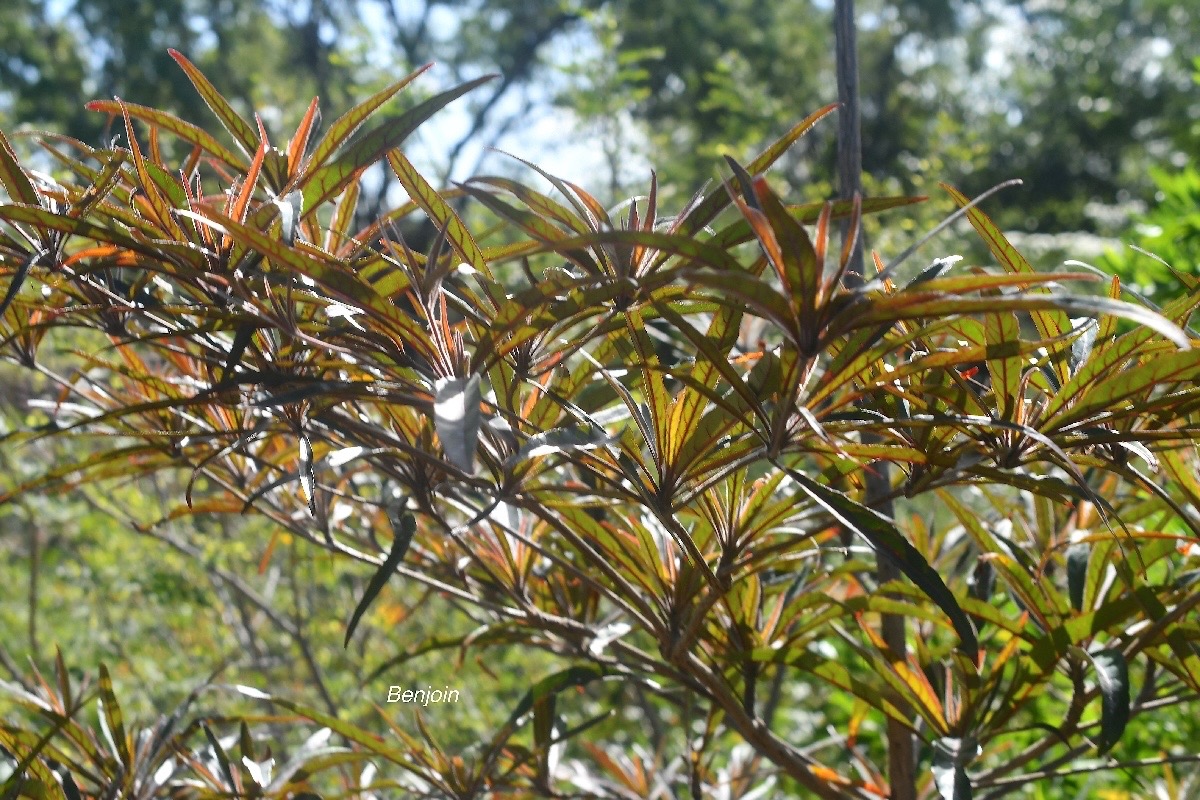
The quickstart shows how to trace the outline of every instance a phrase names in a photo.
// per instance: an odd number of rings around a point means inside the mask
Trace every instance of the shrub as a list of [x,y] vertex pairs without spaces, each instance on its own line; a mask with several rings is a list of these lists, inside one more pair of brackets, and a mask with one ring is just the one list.
[[[490,793],[733,796],[804,792],[824,798],[999,796],[1039,780],[1175,759],[1121,751],[1126,728],[1200,690],[1196,624],[1196,416],[1200,353],[1186,327],[1200,292],[1169,300],[1159,312],[1120,300],[1119,280],[1097,285],[1093,273],[1037,273],[969,199],[946,186],[997,262],[967,268],[946,257],[902,281],[905,253],[864,276],[846,274],[861,215],[906,205],[912,198],[865,198],[789,207],[762,174],[832,107],[814,113],[744,167],[731,159],[725,184],[668,217],[657,208],[655,181],[617,217],[583,188],[538,170],[559,198],[504,177],[481,177],[439,193],[398,149],[422,121],[485,78],[437,95],[374,127],[363,127],[415,74],[374,95],[313,140],[316,103],[284,149],[239,115],[184,57],[176,56],[233,142],[162,112],[117,100],[91,104],[123,121],[127,147],[97,148],[49,137],[39,143],[60,168],[54,178],[21,167],[7,141],[0,141],[0,177],[12,202],[0,207],[5,357],[36,371],[43,337],[64,325],[99,331],[109,347],[78,356],[76,375],[51,374],[65,406],[56,424],[7,435],[6,447],[52,435],[94,436],[107,446],[82,462],[54,465],[22,491],[173,470],[189,476],[184,498],[165,515],[259,512],[287,531],[374,571],[358,606],[347,613],[346,639],[390,580],[419,585],[469,611],[479,628],[450,644],[475,651],[514,645],[547,653],[559,667],[530,679],[527,694],[490,738],[449,753],[417,715],[418,735],[392,724],[388,741],[336,717],[257,690],[243,690],[267,709],[326,725],[388,787],[461,798]],[[43,796],[105,796],[131,766],[104,754],[102,770],[65,757],[73,707],[68,701],[45,730],[9,723],[2,744],[19,763],[9,784]],[[362,172],[385,160],[411,199],[358,231],[354,214]],[[267,784],[211,746],[226,781],[217,787],[167,779],[169,796],[292,795],[296,786]],[[423,215],[438,234],[418,253],[397,232],[400,221]],[[106,730],[118,757],[142,742],[108,717]],[[884,756],[907,741],[917,742],[919,771]],[[386,671],[437,642],[406,642]],[[167,135],[185,144],[182,165],[163,157]],[[373,790],[344,776],[338,794]],[[831,231],[842,220],[850,232],[839,248]],[[867,491],[871,475],[889,479],[882,493]],[[471,227],[462,219],[464,199],[476,201]]]
[[1200,262],[1200,172],[1194,164],[1173,172],[1158,170],[1152,172],[1161,200],[1136,223],[1130,243],[1138,248],[1107,253],[1101,263],[1102,267],[1120,276],[1152,299],[1169,298],[1184,289],[1193,289],[1197,281],[1197,266]]

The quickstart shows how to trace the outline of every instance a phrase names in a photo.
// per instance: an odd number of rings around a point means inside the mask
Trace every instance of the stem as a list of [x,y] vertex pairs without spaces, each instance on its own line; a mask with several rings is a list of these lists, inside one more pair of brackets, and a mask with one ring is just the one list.
[[41,565],[41,530],[39,525],[34,522],[34,518],[30,515],[29,537],[30,557],[30,570],[28,588],[28,635],[31,658],[36,661],[40,652],[37,621],[39,601],[39,576]]
[[[846,199],[862,194],[862,155],[855,17],[853,0],[835,0],[835,30],[838,96],[842,107],[839,115],[838,162],[840,193]],[[892,800],[916,800],[915,753],[913,734],[902,722],[888,718],[887,726],[888,774]],[[867,470],[865,504],[890,518],[893,514],[890,473],[887,462],[880,461]],[[905,619],[902,615],[884,613],[881,617],[881,636],[894,657],[906,659]],[[846,282],[864,281],[864,248],[861,235],[856,241],[847,269]],[[880,585],[901,577],[899,569],[881,558],[877,563],[877,579]],[[847,227],[843,227],[845,237],[853,234]]]
[[755,751],[776,765],[814,796],[826,800],[840,800],[844,798],[859,798],[863,800],[872,796],[857,787],[844,787],[826,782],[811,771],[810,767],[819,765],[813,760],[773,734],[761,719],[746,713],[739,699],[729,691],[728,687],[719,676],[714,675],[696,655],[689,653],[682,656],[679,666],[702,681],[712,698],[723,710],[729,723]]
[[977,785],[977,788],[997,788],[1001,790],[984,796],[984,800],[1000,797],[1004,793],[1011,791],[1030,783],[1066,776],[1099,772],[1109,770],[1127,770],[1161,766],[1167,764],[1200,762],[1200,755],[1178,755],[1090,765],[1062,770],[1047,769],[994,781],[990,783]]

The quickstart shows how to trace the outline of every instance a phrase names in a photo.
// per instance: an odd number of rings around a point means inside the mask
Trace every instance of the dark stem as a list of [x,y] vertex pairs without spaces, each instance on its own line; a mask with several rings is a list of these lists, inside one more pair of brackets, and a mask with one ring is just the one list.
[[[838,146],[838,166],[840,193],[847,200],[862,192],[862,152],[854,0],[835,0],[835,32],[838,96],[840,104]],[[914,741],[910,730],[898,721],[889,719],[887,726],[888,772],[892,800],[916,800]],[[878,461],[866,471],[865,504],[888,517],[893,516],[890,471],[886,462]],[[899,615],[884,613],[881,617],[881,636],[896,658],[906,659],[905,618]],[[860,235],[851,256],[845,281],[861,283],[864,279],[864,246]],[[877,562],[877,579],[880,585],[901,578],[897,567],[882,559]],[[843,227],[844,235],[850,235],[848,228]]]

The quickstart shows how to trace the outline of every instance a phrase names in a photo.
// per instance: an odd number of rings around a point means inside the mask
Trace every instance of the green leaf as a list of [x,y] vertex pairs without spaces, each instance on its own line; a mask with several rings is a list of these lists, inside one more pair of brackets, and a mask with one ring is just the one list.
[[1088,656],[1096,670],[1097,680],[1102,700],[1101,723],[1101,734],[1097,741],[1098,753],[1102,754],[1108,751],[1119,741],[1129,720],[1131,699],[1127,661],[1121,651],[1115,648],[1102,650]]
[[664,259],[675,256],[685,260],[683,266],[690,271],[702,268],[709,268],[722,274],[731,273],[740,276],[747,275],[738,261],[726,251],[713,247],[705,242],[675,234],[638,230],[605,229],[587,235],[551,240],[544,249],[566,254],[576,248],[608,244],[616,244],[640,246],[659,251]]
[[522,717],[534,708],[535,703],[541,702],[570,687],[581,687],[606,676],[607,672],[598,667],[577,665],[552,674],[536,682],[523,697],[509,717],[504,727],[505,730],[511,730]]
[[100,695],[99,702],[102,712],[101,719],[102,727],[115,754],[128,771],[131,766],[132,758],[120,708],[114,693],[111,678],[105,665],[100,663],[99,670],[99,685]]
[[529,437],[517,452],[506,460],[505,465],[509,467],[527,459],[542,457],[548,455],[591,450],[608,444],[614,441],[613,437],[608,436],[602,428],[579,425],[557,428]]
[[931,768],[934,778],[934,783],[942,800],[972,800],[972,789],[970,779],[966,772],[966,765],[974,758],[975,742],[954,737],[943,737],[933,742],[933,760]]
[[940,576],[917,550],[897,530],[893,522],[882,514],[858,503],[846,495],[828,486],[816,482],[799,472],[775,463],[797,482],[805,493],[828,512],[842,525],[866,539],[876,552],[892,562],[938,605],[949,618],[960,639],[959,648],[973,661],[977,660],[979,647],[976,632],[970,620]]
[[798,338],[798,322],[791,306],[780,292],[769,284],[748,274],[724,271],[699,270],[688,274],[688,281],[712,290],[712,298],[726,305],[732,305],[732,300],[739,303],[734,307],[740,309],[742,305],[755,315],[774,322],[793,342]]
[[[987,215],[976,207],[971,207],[967,213],[969,221],[986,243],[990,251],[1010,272],[1025,273],[1034,272],[1033,268],[1021,253],[1011,244]],[[1031,316],[1036,329],[1042,339],[1054,339],[1070,329],[1070,322],[1065,313],[1051,309],[1049,310],[1032,310]],[[960,207],[967,206],[970,202],[966,196],[943,182],[942,188],[946,190]],[[1067,364],[1060,362],[1055,365],[1060,386],[1068,379]]]
[[184,71],[204,101],[242,148],[247,157],[258,149],[258,136],[254,128],[240,116],[196,66],[177,50],[169,49],[168,53]]
[[[20,757],[5,783],[1,787],[0,800],[15,800],[26,797],[50,800],[74,800],[67,797],[63,788],[59,783],[41,755],[55,737],[74,721],[69,717],[55,714],[52,726],[22,755],[23,742],[4,726],[0,726],[0,745],[12,755]],[[38,697],[30,705],[40,711],[45,711],[43,702]],[[0,689],[19,694],[23,690],[17,690],[0,682]],[[22,781],[22,777],[27,771],[32,776]]]
[[1091,546],[1085,542],[1078,542],[1069,546],[1066,553],[1066,566],[1069,596],[1072,607],[1077,611],[1082,610],[1087,580],[1089,559],[1091,552]]
[[490,271],[481,251],[468,229],[453,209],[423,177],[399,150],[393,150],[388,153],[388,161],[412,200],[422,208],[439,229],[444,229],[447,238],[460,258],[478,272],[490,277]]
[[1016,315],[1011,312],[986,314],[985,321],[987,364],[996,398],[996,403],[1002,420],[1015,421],[1021,397],[1020,387],[1023,364],[1021,356],[1020,326]]
[[21,167],[7,139],[0,131],[0,182],[4,187],[12,201],[33,206],[41,206],[40,196]]
[[553,175],[532,162],[514,155],[501,152],[535,171],[544,178],[568,200],[579,215],[579,219],[584,225],[587,230],[596,231],[612,227],[611,223],[604,208],[582,189]]
[[214,734],[206,721],[201,721],[200,725],[212,750],[227,786],[231,790],[237,786],[235,780],[232,765],[229,760],[227,753],[220,743],[218,737]]
[[1052,419],[1046,420],[1041,429],[1047,431],[1056,429],[1099,412],[1112,409],[1119,404],[1132,400],[1159,387],[1180,382],[1194,382],[1200,379],[1200,350],[1190,350],[1154,358],[1145,363],[1118,373],[1090,388],[1075,405]]
[[[744,219],[738,219],[718,231],[708,242],[712,245],[726,249],[751,240],[754,236],[750,224]],[[860,209],[863,214],[879,212],[917,203],[924,202],[927,198],[919,196],[886,196],[873,198],[863,198]],[[788,214],[801,224],[810,224],[817,221],[826,203],[822,201],[797,205],[791,205],[787,207]],[[831,219],[841,219],[852,215],[854,207],[853,200],[839,200],[831,203]]]
[[[697,376],[705,376],[701,369],[711,369],[718,373],[739,396],[747,408],[751,410],[764,426],[768,425],[769,421],[760,401],[760,396],[751,390],[729,362],[729,347],[724,346],[724,339],[717,341],[693,328],[687,321],[666,303],[655,303],[655,308],[678,332],[683,333],[698,351],[697,363],[694,369]],[[709,378],[699,385],[712,385],[713,381]],[[721,317],[722,312],[718,312],[714,322]]]
[[3,298],[0,302],[0,318],[15,298],[26,279],[31,266],[45,254],[42,250],[27,255],[22,259],[11,279],[8,287]]
[[535,701],[533,705],[533,742],[540,752],[540,761],[543,766],[544,774],[548,774],[549,769],[545,769],[549,759],[549,751],[553,741],[554,726],[556,721],[556,705],[557,695],[552,693]]
[[339,146],[357,131],[362,124],[383,105],[417,77],[427,71],[432,66],[431,62],[419,68],[407,76],[383,89],[348,111],[332,124],[313,150],[306,173],[310,174],[316,169],[320,168]]
[[[403,333],[407,345],[420,348],[428,342],[428,337],[411,317],[340,263],[324,263],[294,248],[289,247],[254,227],[241,224],[211,209],[205,218],[184,210],[179,213],[205,223],[217,225],[240,243],[301,274],[309,276],[329,290],[334,297],[352,306],[369,312],[378,319],[389,323]],[[0,218],[4,215],[6,209],[0,206]]]
[[496,76],[488,75],[465,83],[431,98],[392,120],[383,123],[351,143],[333,162],[318,167],[302,179],[305,215],[310,214],[327,201],[335,197],[369,167],[399,145],[428,118],[454,100]]
[[371,579],[348,623],[343,646],[347,646],[362,616],[386,584],[402,560],[410,545],[416,530],[416,520],[410,512],[389,509],[389,517],[393,530],[393,540],[389,553]]
[[[1055,394],[1042,412],[1041,418],[1046,421],[1053,419],[1055,414],[1088,391],[1095,383],[1111,370],[1145,350],[1154,343],[1153,328],[1142,327],[1131,331],[1094,349],[1083,365],[1074,369],[1070,380]],[[1185,296],[1167,305],[1164,311],[1164,318],[1182,325],[1200,302],[1200,291],[1193,298]]]
[[776,239],[782,263],[776,266],[797,315],[805,329],[811,329],[818,323],[816,312],[822,276],[822,266],[818,261],[812,241],[803,227],[788,212],[783,203],[762,178],[754,181],[754,192]]
[[158,241],[151,243],[140,242],[123,232],[69,216],[55,213],[46,209],[24,205],[2,205],[0,209],[0,219],[12,222],[23,222],[84,237],[99,242],[109,243],[161,260],[168,256],[178,257],[187,262],[203,262],[203,256],[198,250],[189,245]]
[[1191,349],[1191,339],[1182,328],[1163,315],[1142,306],[1127,302],[1104,297],[1083,296],[1054,294],[1055,305],[1065,311],[1094,316],[1106,314],[1123,318],[1155,331],[1181,349],[1186,350]]
[[533,211],[542,217],[554,220],[566,226],[578,234],[587,234],[590,230],[585,221],[553,199],[514,180],[495,176],[478,176],[470,179],[470,183],[480,183],[492,186],[508,192],[518,198]]
[[733,172],[737,187],[740,191],[742,199],[748,207],[762,212],[763,208],[755,191],[753,176],[749,173],[734,159],[727,154],[724,159]]
[[[585,245],[575,244],[576,249],[568,251],[557,243],[570,239],[569,234],[551,222],[540,214],[510,205],[489,192],[474,186],[463,185],[461,189],[477,200],[502,219],[514,223],[544,246],[539,246],[534,242],[532,248],[527,242],[521,249],[520,255],[549,251],[556,252],[579,266],[589,275],[603,274],[603,270],[587,250]],[[493,261],[503,258],[493,252]]]
[[248,161],[223,145],[207,132],[193,124],[156,109],[133,103],[104,100],[97,100],[86,104],[86,109],[117,115],[121,114],[123,108],[131,116],[175,134],[185,141],[200,148],[232,168],[242,172],[247,169]]
[[470,473],[474,471],[475,454],[481,421],[480,402],[480,377],[475,375],[468,379],[441,379],[437,380],[434,407],[435,426],[444,451],[450,462],[465,472]]
[[[160,234],[157,238],[170,238],[178,240],[185,238],[183,230],[171,213],[172,207],[169,196],[164,193],[150,171],[151,161],[143,157],[141,152],[129,114],[123,110],[122,114],[125,124],[129,145],[133,155],[132,159],[138,178],[138,187],[148,203],[153,218],[149,221],[155,222],[166,236]],[[186,195],[179,186],[176,196],[186,203]],[[160,167],[157,177],[164,178],[170,184],[170,179]]]
[[[821,119],[836,109],[838,104],[830,104],[813,113],[797,124],[782,137],[771,145],[745,167],[750,175],[762,174],[773,164],[800,138],[806,133]],[[687,212],[677,225],[673,228],[673,232],[689,236],[695,235],[713,220],[731,201],[727,192],[720,190],[711,193]],[[655,260],[655,268],[666,258],[661,255]]]

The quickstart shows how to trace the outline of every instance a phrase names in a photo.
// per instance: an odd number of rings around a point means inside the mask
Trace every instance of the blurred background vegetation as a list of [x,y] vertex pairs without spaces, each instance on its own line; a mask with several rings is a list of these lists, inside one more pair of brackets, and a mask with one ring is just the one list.
[[[62,132],[98,146],[117,134],[85,101],[115,96],[208,123],[208,112],[166,50],[181,49],[228,95],[261,112],[269,130],[281,138],[318,94],[327,122],[376,89],[430,60],[438,65],[406,102],[489,71],[503,76],[421,130],[410,153],[425,171],[446,180],[521,167],[487,149],[494,146],[528,158],[620,202],[657,171],[668,211],[716,176],[722,154],[744,158],[809,112],[835,99],[831,3],[802,0],[446,0],[6,0],[0,7],[0,128]],[[1150,297],[1177,279],[1160,261],[1126,247],[1135,243],[1190,276],[1200,253],[1200,89],[1195,80],[1200,8],[1165,0],[859,0],[865,182],[871,194],[928,194],[933,201],[872,231],[872,247],[900,248],[953,206],[936,186],[942,180],[973,194],[1014,176],[1025,182],[990,201],[988,209],[1043,270],[1068,257],[1112,268]],[[26,495],[0,512],[0,673],[13,680],[52,663],[56,645],[82,670],[107,661],[131,714],[169,707],[218,668],[220,681],[265,686],[350,718],[371,715],[389,680],[370,674],[412,641],[463,636],[475,627],[469,615],[442,598],[430,603],[391,584],[347,651],[340,647],[347,617],[369,577],[364,570],[274,534],[265,521],[233,514],[197,519],[185,516],[147,536],[136,529],[178,506],[186,475],[177,486],[132,479],[54,496]],[[448,649],[416,656],[403,667],[404,684],[470,686],[463,706],[428,709],[434,722],[446,713],[444,745],[501,723],[524,690],[505,676],[538,667],[500,649],[483,665]],[[834,125],[823,125],[776,168],[775,186],[796,201],[832,196]],[[48,422],[37,401],[47,389],[7,365],[0,375],[0,432]],[[86,441],[67,454],[59,443],[0,450],[0,494],[47,462],[86,454]],[[372,218],[391,202],[394,182],[379,180],[359,212]],[[1165,736],[1193,736],[1195,720],[1163,719]],[[62,335],[54,344],[63,352],[88,344]]]

